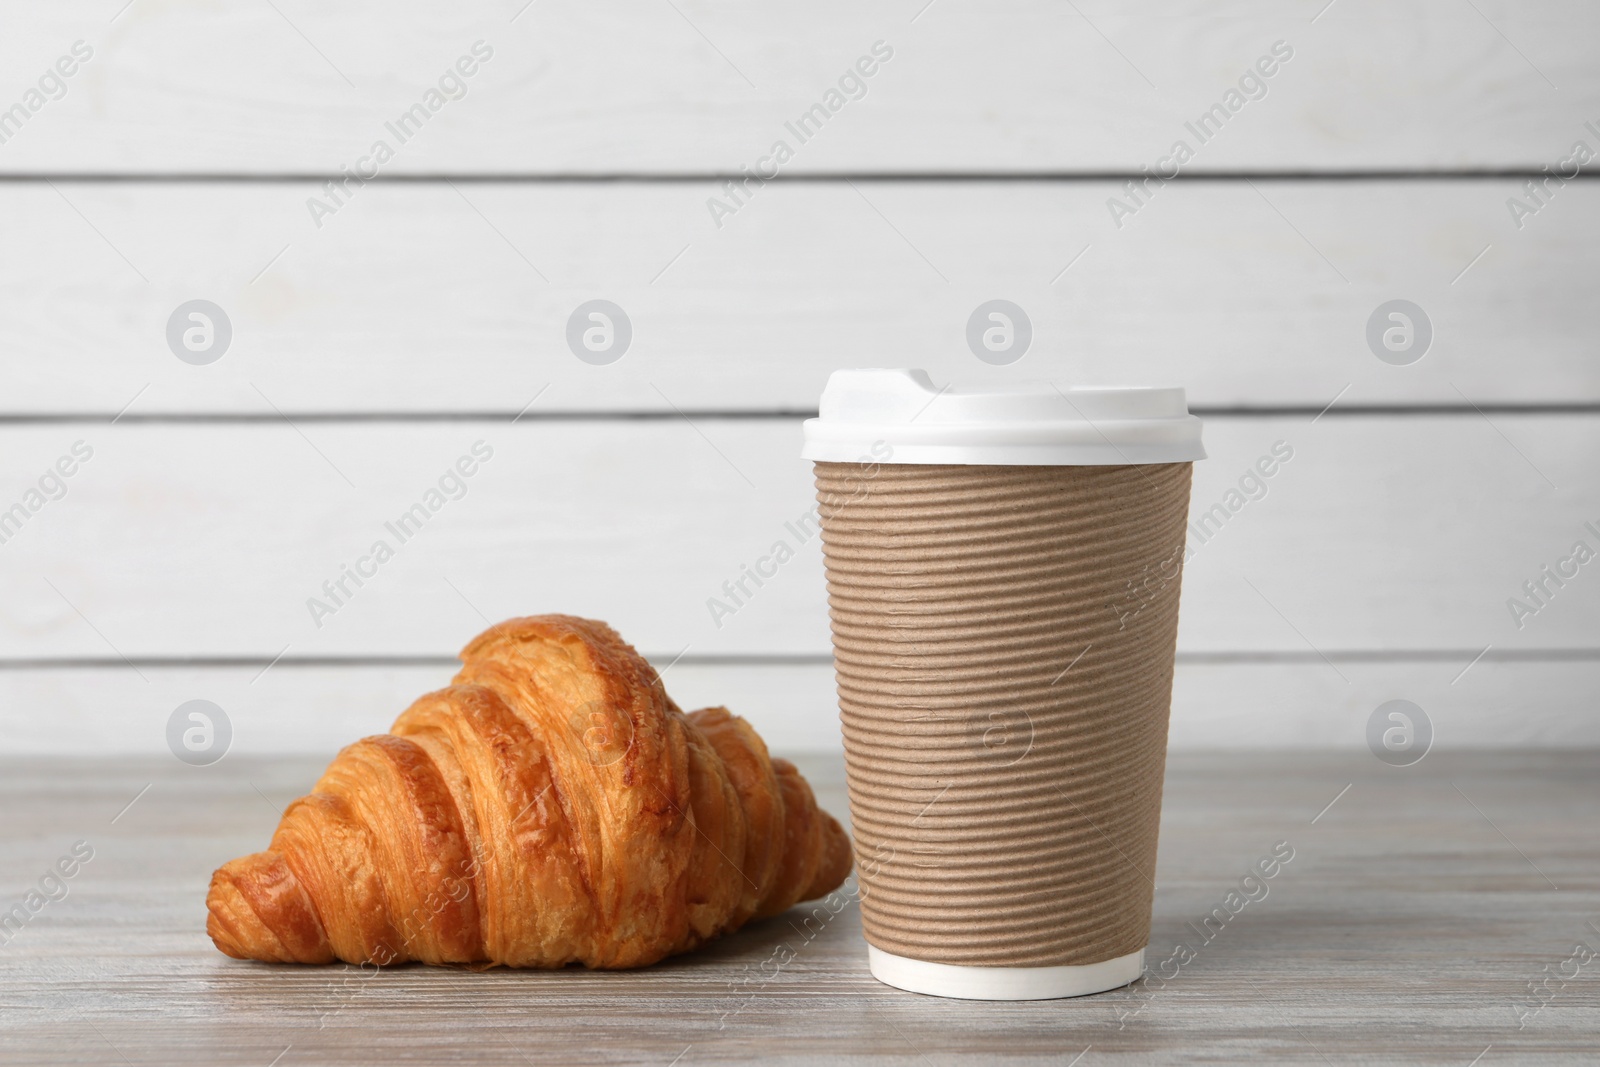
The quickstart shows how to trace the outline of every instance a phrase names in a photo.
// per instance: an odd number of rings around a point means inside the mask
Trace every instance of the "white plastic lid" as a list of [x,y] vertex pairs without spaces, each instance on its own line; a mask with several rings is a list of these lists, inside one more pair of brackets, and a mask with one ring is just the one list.
[[998,386],[936,387],[925,371],[906,369],[858,369],[834,371],[822,395],[818,418],[805,421],[803,458],[832,462],[881,462],[905,464],[1041,465],[1115,465],[1187,462],[1206,458],[1201,441],[1201,420],[1188,413],[1184,389],[1145,387],[1058,387],[1049,382],[1025,382]]

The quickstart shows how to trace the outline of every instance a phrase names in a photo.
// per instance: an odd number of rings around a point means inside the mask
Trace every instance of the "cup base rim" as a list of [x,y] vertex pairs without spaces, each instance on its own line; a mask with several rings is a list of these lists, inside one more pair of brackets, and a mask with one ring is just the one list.
[[1068,998],[1103,992],[1138,981],[1144,971],[1145,948],[1113,959],[1085,965],[1042,966],[1038,967],[966,966],[916,960],[893,954],[868,944],[869,971],[878,981],[906,991],[955,999],[1007,1001]]

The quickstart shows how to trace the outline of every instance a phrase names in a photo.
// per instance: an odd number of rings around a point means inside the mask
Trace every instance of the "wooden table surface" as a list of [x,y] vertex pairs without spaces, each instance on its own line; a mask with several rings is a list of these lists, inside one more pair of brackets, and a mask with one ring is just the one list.
[[[1600,959],[1573,953],[1579,942],[1600,949],[1600,753],[1433,754],[1412,768],[1388,768],[1368,753],[1175,755],[1169,768],[1150,961],[1158,964],[1183,940],[1196,950],[1169,983],[1070,1000],[1004,1004],[952,1001],[899,992],[870,978],[854,903],[817,931],[783,916],[754,925],[701,952],[635,973],[486,973],[408,966],[371,975],[352,968],[275,967],[227,960],[205,938],[203,897],[210,871],[223,860],[264,846],[282,805],[311,785],[322,758],[228,759],[206,769],[155,759],[0,762],[0,912],[16,904],[77,841],[88,841],[94,856],[0,951],[0,1063],[269,1064],[470,1062],[474,1064],[784,1062],[943,1064],[962,1058],[1025,1063],[1287,1063],[1590,1064],[1600,1061]],[[1206,944],[1193,931],[1256,861],[1286,840],[1295,857]],[[826,805],[844,815],[841,763],[803,761]]]

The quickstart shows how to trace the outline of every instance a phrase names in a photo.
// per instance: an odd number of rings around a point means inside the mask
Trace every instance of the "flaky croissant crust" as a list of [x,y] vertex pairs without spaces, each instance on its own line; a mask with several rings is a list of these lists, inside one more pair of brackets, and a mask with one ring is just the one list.
[[557,967],[576,962],[603,969],[646,965],[838,887],[850,871],[849,843],[836,820],[818,809],[809,786],[789,762],[772,759],[748,723],[718,707],[684,715],[667,696],[654,669],[604,623],[550,614],[495,625],[468,644],[453,685],[418,699],[385,735],[366,738],[342,750],[311,793],[288,807],[267,851],[232,860],[213,874],[207,930],[220,950],[233,957],[280,962],[494,963],[518,967]]

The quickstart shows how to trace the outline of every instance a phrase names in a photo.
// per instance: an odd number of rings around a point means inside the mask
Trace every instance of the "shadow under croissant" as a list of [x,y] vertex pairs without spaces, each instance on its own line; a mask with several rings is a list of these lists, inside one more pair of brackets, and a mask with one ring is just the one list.
[[530,1025],[557,1025],[574,1016],[593,1020],[621,995],[671,991],[672,1002],[698,1025],[723,1030],[747,1021],[746,1013],[759,1013],[766,997],[783,992],[805,970],[837,970],[840,953],[858,964],[860,981],[870,983],[860,945],[860,923],[854,878],[827,896],[750,923],[699,948],[644,967],[625,970],[590,969],[575,963],[559,969],[521,969],[490,965],[431,965],[414,962],[387,966],[342,964],[326,967],[220,960],[206,983],[236,1024],[269,1023],[283,1041],[307,1052],[337,1034],[365,1030],[374,1018],[411,1011],[424,999],[433,1010],[485,1013],[485,1026],[504,1030],[493,1019]]
[[[834,951],[827,946],[848,943],[852,949],[860,943],[859,888],[853,876],[827,896],[794,906],[782,913],[752,921],[689,952],[675,955],[642,967],[616,970],[589,968],[576,961],[559,968],[515,968],[492,962],[433,965],[412,960],[388,965],[339,963],[325,968],[254,960],[230,961],[212,977],[218,992],[241,1008],[260,1006],[260,979],[269,975],[290,985],[325,991],[325,997],[296,997],[321,1018],[338,1013],[365,988],[367,982],[388,976],[427,981],[426,976],[455,974],[496,975],[534,982],[557,978],[577,992],[594,989],[596,984],[662,976],[693,976],[724,982],[732,996],[754,995],[779,978],[787,967],[807,954]],[[861,957],[861,972],[866,976],[865,956]]]
[[[839,938],[856,944],[860,936],[860,914],[855,910],[858,888],[853,878],[827,896],[798,904],[776,915],[755,919],[692,950],[640,967],[614,970],[590,968],[576,961],[559,968],[534,969],[516,968],[493,962],[432,965],[412,961],[371,969],[394,971],[402,968],[421,973],[444,970],[482,974],[499,972],[524,975],[585,973],[601,976],[656,975],[678,972],[729,972],[730,979],[749,970],[770,978],[826,938],[829,942]],[[297,965],[261,964],[268,967],[289,968]],[[865,953],[861,967],[865,975]]]

